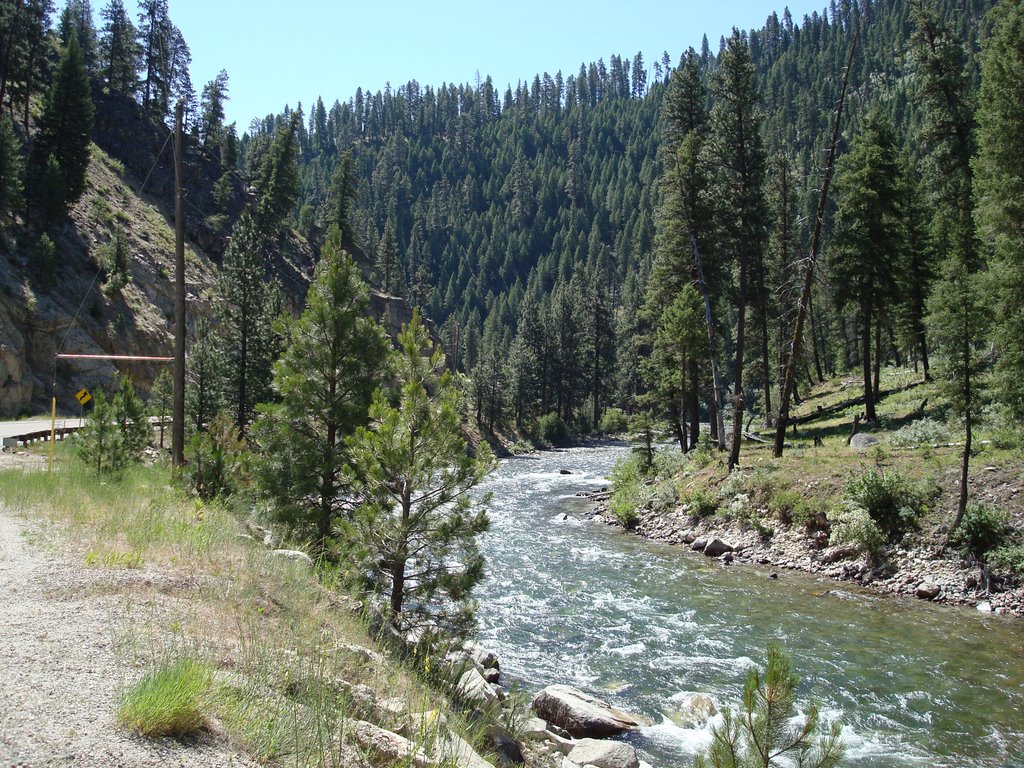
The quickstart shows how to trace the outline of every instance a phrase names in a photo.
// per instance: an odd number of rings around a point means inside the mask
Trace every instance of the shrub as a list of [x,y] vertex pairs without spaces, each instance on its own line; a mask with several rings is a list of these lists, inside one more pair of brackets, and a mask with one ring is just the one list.
[[895,471],[888,472],[870,470],[847,478],[845,492],[848,499],[866,511],[885,535],[895,537],[915,526],[926,505],[926,496],[901,474]]
[[988,554],[987,563],[990,566],[1015,572],[1016,573],[1024,574],[1024,545],[1017,545],[1003,546],[993,550]]
[[712,465],[716,460],[716,450],[709,437],[705,436],[701,436],[696,447],[688,454],[694,465],[699,468],[703,468]]
[[790,489],[782,489],[774,492],[768,501],[768,507],[770,514],[783,523],[787,525],[792,524],[794,517],[794,512],[804,504],[804,498],[797,492]]
[[242,481],[245,451],[245,445],[231,419],[221,412],[213,421],[206,432],[198,433],[192,437],[186,451],[187,462],[184,469],[184,475],[187,485],[196,495],[205,500],[229,496],[238,490]]
[[181,659],[168,664],[163,664],[146,675],[126,692],[118,712],[118,721],[145,736],[153,737],[166,736],[179,737],[195,733],[205,727],[206,721],[204,710],[212,680],[212,672],[208,666],[193,659]]
[[886,536],[866,509],[854,503],[847,502],[835,509],[829,516],[832,526],[829,542],[831,545],[848,544],[855,544],[875,562],[879,561],[887,540]]
[[979,560],[984,561],[986,554],[1000,546],[1011,530],[1009,514],[995,506],[970,502],[960,523],[950,536],[950,544]]
[[626,431],[628,424],[628,417],[622,409],[612,407],[607,409],[600,420],[599,431],[604,434],[619,434]]
[[902,448],[907,448],[948,442],[950,437],[949,428],[944,424],[931,418],[922,418],[914,421],[894,431],[889,438],[892,446]]
[[703,488],[696,488],[690,494],[686,502],[689,506],[689,510],[690,514],[699,518],[705,518],[714,515],[718,509],[719,505],[719,499],[715,494]]
[[566,425],[557,414],[552,412],[544,415],[539,418],[537,424],[538,435],[547,443],[553,445],[565,445],[568,441],[568,431]]
[[611,478],[613,490],[609,505],[612,512],[624,527],[631,528],[635,526],[638,520],[638,507],[643,503],[644,489],[639,459],[634,455],[629,455],[616,462],[611,474]]
[[633,454],[637,456],[639,461],[639,469],[642,474],[647,475],[654,469],[655,444],[657,437],[655,424],[650,414],[642,412],[634,415],[629,421],[629,440],[631,444]]

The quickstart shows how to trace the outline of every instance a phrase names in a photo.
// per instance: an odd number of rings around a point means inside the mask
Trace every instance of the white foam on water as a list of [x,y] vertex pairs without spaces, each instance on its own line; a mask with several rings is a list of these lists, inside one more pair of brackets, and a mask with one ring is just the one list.
[[642,642],[635,643],[620,647],[612,647],[605,649],[610,653],[623,657],[632,656],[641,654],[647,650],[647,646]]
[[671,748],[693,755],[710,745],[712,738],[711,727],[721,722],[721,717],[717,716],[710,721],[706,727],[700,728],[687,728],[681,727],[672,722],[668,717],[663,715],[661,722],[640,729],[639,732],[643,739],[652,743]]

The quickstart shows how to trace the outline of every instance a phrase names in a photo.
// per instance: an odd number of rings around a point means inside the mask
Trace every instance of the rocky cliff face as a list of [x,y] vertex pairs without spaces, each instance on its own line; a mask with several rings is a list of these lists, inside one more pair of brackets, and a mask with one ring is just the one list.
[[[11,234],[0,237],[0,419],[48,411],[51,389],[55,389],[60,411],[77,413],[76,390],[106,388],[119,370],[146,391],[164,364],[55,359],[56,353],[167,356],[173,354],[173,162],[167,138],[166,129],[146,122],[133,103],[121,104],[102,99],[97,104],[96,144],[88,173],[88,187],[61,230],[53,235],[56,252],[51,265],[41,267],[32,245]],[[219,260],[227,243],[227,234],[248,193],[240,188],[227,213],[212,215],[212,188],[220,170],[217,159],[193,144],[186,151],[187,226],[186,263],[187,315],[191,331],[197,318],[209,315]],[[272,247],[270,268],[282,282],[289,310],[301,311],[315,262],[314,248],[291,232]],[[109,284],[103,255],[117,228],[126,234],[130,253],[127,284],[115,291]],[[371,311],[395,335],[412,314],[403,300],[372,292]],[[365,256],[353,249],[365,269]]]

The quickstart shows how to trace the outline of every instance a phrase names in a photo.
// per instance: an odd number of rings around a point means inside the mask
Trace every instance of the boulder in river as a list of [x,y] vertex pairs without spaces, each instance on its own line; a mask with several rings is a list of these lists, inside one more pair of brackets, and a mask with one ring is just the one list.
[[650,723],[638,716],[624,712],[599,699],[567,685],[551,685],[540,691],[535,697],[532,703],[533,710],[548,722],[563,728],[575,738],[588,737],[598,738],[612,736]]
[[915,592],[916,596],[921,599],[932,600],[939,596],[942,587],[934,583],[926,581],[918,585]]
[[718,557],[728,552],[733,552],[733,547],[719,538],[715,537],[709,540],[702,551],[706,556],[713,557]]
[[708,543],[708,539],[703,537],[698,537],[693,540],[691,544],[691,549],[699,552],[703,552]]
[[639,768],[640,763],[635,749],[631,746],[622,742],[612,741],[606,741],[584,738],[577,742],[568,756],[569,760],[578,765],[585,766],[595,766],[595,768]]
[[718,711],[712,698],[706,694],[696,693],[687,696],[680,704],[678,710],[670,715],[670,719],[678,726],[684,728],[703,728]]

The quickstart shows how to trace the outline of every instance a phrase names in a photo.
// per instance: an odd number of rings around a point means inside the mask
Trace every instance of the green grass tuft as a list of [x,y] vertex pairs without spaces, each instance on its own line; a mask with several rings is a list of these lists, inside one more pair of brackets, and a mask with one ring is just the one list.
[[212,681],[212,670],[204,664],[193,659],[180,659],[169,664],[162,665],[142,678],[138,683],[126,692],[118,713],[118,719],[121,723],[147,737],[173,736],[180,737],[196,733],[206,726],[206,718],[204,712]]

